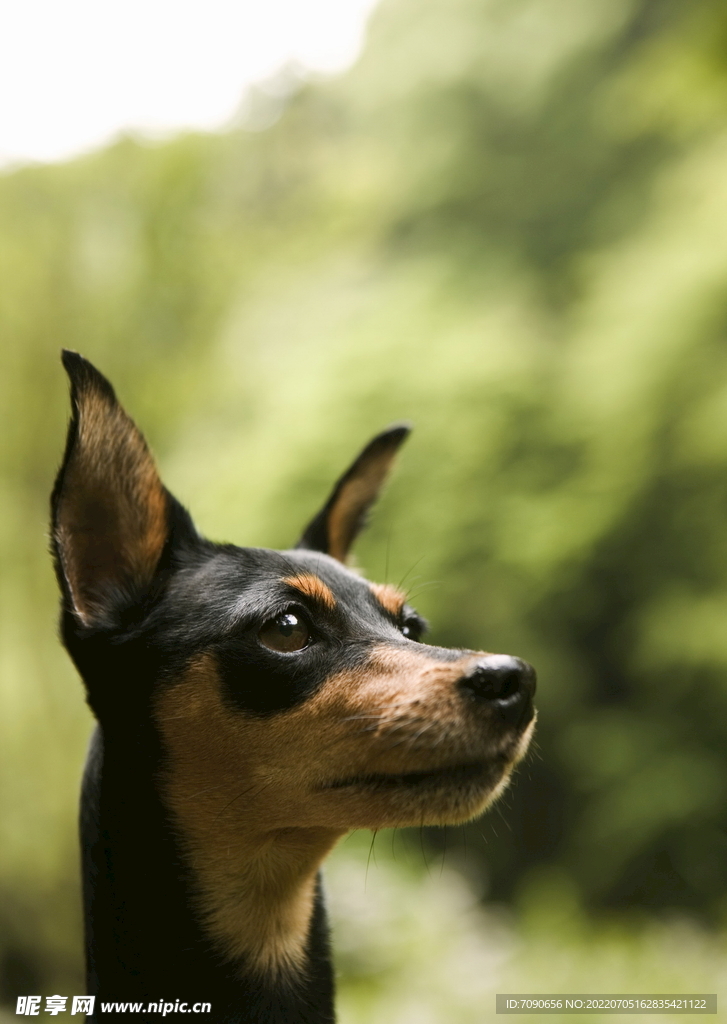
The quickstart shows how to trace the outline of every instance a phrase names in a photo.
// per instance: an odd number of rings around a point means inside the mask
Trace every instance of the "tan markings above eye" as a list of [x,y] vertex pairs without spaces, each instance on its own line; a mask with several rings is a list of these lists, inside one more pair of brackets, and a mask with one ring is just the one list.
[[396,587],[389,584],[371,584],[371,589],[378,602],[395,618],[398,617],[406,600],[406,595]]
[[283,578],[282,582],[297,589],[306,596],[330,609],[334,608],[336,604],[335,598],[329,587],[318,577],[310,573],[301,573],[297,575]]
[[301,650],[309,644],[310,636],[309,629],[303,620],[291,612],[281,614],[263,624],[258,634],[259,641],[269,649],[281,653],[293,653]]

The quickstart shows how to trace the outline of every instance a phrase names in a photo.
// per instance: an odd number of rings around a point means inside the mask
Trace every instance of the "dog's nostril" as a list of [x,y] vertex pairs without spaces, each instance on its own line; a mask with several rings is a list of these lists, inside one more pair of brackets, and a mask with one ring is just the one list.
[[497,704],[501,706],[513,702],[518,698],[531,697],[535,689],[535,672],[529,664],[518,658],[507,655],[490,655],[480,660],[460,681],[461,686],[479,699]]

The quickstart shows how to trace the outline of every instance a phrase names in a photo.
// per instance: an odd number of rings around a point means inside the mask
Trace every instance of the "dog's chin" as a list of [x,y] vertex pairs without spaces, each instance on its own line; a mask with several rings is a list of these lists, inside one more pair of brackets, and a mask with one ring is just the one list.
[[497,798],[507,785],[512,768],[474,762],[436,770],[394,774],[385,773],[357,776],[337,781],[329,789],[329,796],[336,806],[331,808],[333,815],[349,828],[379,828],[463,823],[479,815]]
[[320,788],[335,807],[334,814],[345,816],[347,828],[375,828],[460,824],[481,815],[506,789],[514,768],[526,753],[534,728],[534,718],[506,757],[466,761],[439,768],[396,773],[386,772],[353,774],[332,781]]

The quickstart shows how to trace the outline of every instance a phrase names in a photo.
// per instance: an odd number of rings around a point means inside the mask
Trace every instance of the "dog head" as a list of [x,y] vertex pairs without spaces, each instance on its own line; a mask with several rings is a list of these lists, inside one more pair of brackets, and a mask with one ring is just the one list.
[[346,567],[345,558],[409,428],[399,425],[375,437],[341,479],[294,549],[283,551],[213,544],[198,535],[188,514],[163,486],[142,435],[119,404],[109,383],[81,356],[65,352],[64,363],[71,379],[73,412],[65,455],[52,498],[52,542],[63,599],[63,638],[85,681],[91,706],[106,732],[133,735],[152,724],[159,736],[167,770],[183,803],[196,800],[214,815],[227,805],[227,817],[252,820],[264,831],[317,828],[339,832],[354,828],[462,822],[480,813],[504,789],[513,768],[526,751],[534,727],[534,672],[523,660],[507,655],[430,646],[421,641],[427,625],[395,586],[373,584]]

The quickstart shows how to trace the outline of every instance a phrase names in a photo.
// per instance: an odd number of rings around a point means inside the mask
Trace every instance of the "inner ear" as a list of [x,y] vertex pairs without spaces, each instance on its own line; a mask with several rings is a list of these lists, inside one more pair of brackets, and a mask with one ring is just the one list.
[[399,447],[412,431],[408,424],[395,424],[372,439],[336,484],[326,504],[308,525],[297,545],[298,548],[320,551],[344,562],[355,538],[365,524],[367,513],[376,499],[389,472]]
[[72,415],[63,463],[57,477],[52,498],[52,541],[59,581],[72,611],[87,625],[99,624],[118,608],[138,600],[152,580],[167,538],[170,497],[162,484],[144,438],[118,402],[110,384],[84,357],[64,350],[63,363],[71,382]]

